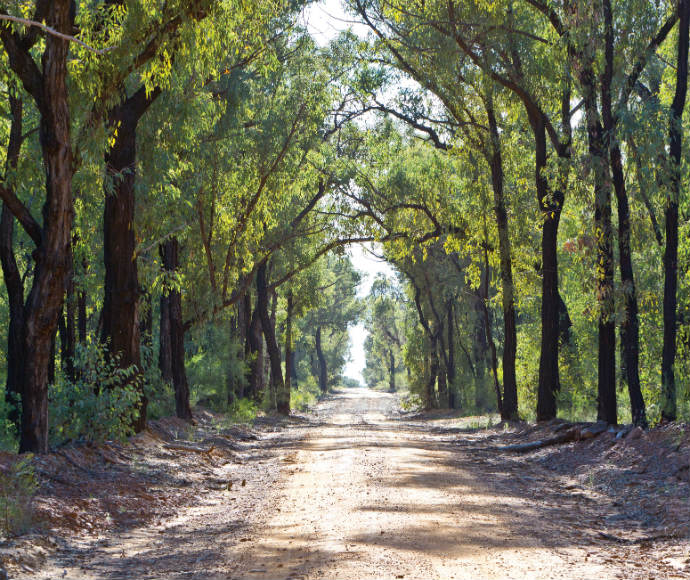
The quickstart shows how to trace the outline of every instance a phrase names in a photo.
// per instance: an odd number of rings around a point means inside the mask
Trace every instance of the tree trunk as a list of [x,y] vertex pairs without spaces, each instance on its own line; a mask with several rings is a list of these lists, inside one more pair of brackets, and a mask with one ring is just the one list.
[[290,403],[291,387],[294,363],[292,339],[292,326],[293,320],[294,300],[292,290],[288,290],[287,296],[286,319],[285,342],[285,379],[282,390],[277,393],[277,411],[284,415],[290,415]]
[[317,329],[315,337],[315,348],[318,360],[318,368],[319,366],[318,374],[319,388],[324,395],[328,391],[327,368],[326,360],[322,348],[322,330],[320,325]]
[[429,374],[426,389],[426,408],[429,409],[436,408],[437,406],[436,385],[439,373],[438,340],[437,334],[432,332],[429,337],[430,344],[429,355]]
[[511,248],[508,225],[508,219],[504,195],[504,179],[500,139],[492,101],[490,93],[486,106],[491,138],[491,170],[495,217],[499,236],[500,269],[504,331],[503,370],[503,400],[498,402],[502,420],[514,420],[518,418],[517,382],[516,377],[516,359],[517,343],[516,320],[514,301],[515,290],[513,281]]
[[[76,374],[74,365],[74,361],[76,345],[76,321],[75,312],[76,308],[73,272],[67,281],[64,318],[61,313],[59,320],[59,327],[61,351],[61,367],[67,379],[73,383],[76,381]],[[73,260],[73,255],[70,248],[70,260]]]
[[[172,386],[173,379],[172,366],[172,351],[170,325],[170,298],[168,293],[164,292],[160,298],[160,314],[159,337],[159,367],[162,379]],[[164,249],[161,244],[160,249],[162,259],[164,255]]]
[[[138,374],[141,370],[139,315],[139,288],[134,225],[135,209],[136,145],[136,132],[139,121],[160,92],[156,88],[147,97],[145,87],[141,87],[130,97],[110,110],[108,122],[111,127],[118,126],[114,144],[105,156],[107,176],[105,186],[105,204],[103,220],[105,281],[104,293],[102,339],[113,356],[118,356],[118,365],[122,368],[135,367]],[[135,432],[145,429],[147,401],[142,388],[137,418],[134,424]]]
[[595,195],[595,229],[598,239],[596,294],[599,307],[598,384],[598,419],[611,424],[617,424],[615,368],[615,325],[613,235],[611,219],[611,197],[609,167],[603,129],[599,116],[595,88],[595,77],[591,65],[585,65],[581,74],[587,130],[589,155],[593,166]]
[[[0,220],[0,261],[8,296],[9,316],[7,356],[7,375],[5,397],[9,407],[8,420],[20,431],[20,413],[24,360],[24,285],[14,252],[14,217],[7,205],[3,202]],[[6,174],[16,168],[22,143],[22,116],[23,112],[22,101],[18,99],[10,92],[9,99],[12,116],[6,163]]]
[[[33,283],[25,304],[24,361],[23,372],[21,452],[48,452],[48,378],[53,341],[64,299],[65,284],[71,273],[71,263],[69,250],[73,217],[72,186],[73,167],[70,131],[70,120],[66,80],[69,42],[53,35],[46,35],[42,61],[43,73],[39,88],[34,87],[30,89],[41,114],[40,140],[46,177],[46,200],[43,209],[43,225],[40,245],[34,253],[35,263]],[[45,24],[60,32],[71,35],[73,22],[69,0],[54,0],[49,6]]]
[[389,393],[396,393],[396,387],[395,374],[396,368],[394,352],[392,348],[389,351]]
[[484,224],[484,266],[482,274],[481,299],[484,325],[484,330],[486,337],[486,342],[489,346],[490,357],[494,388],[496,396],[497,408],[500,414],[502,420],[507,420],[511,417],[506,417],[504,411],[504,406],[498,374],[498,364],[497,351],[493,337],[489,307],[488,308],[490,268],[488,254],[488,236],[485,219]]
[[682,186],[681,177],[682,149],[682,117],[686,99],[688,70],[688,57],[690,18],[690,2],[686,0],[679,0],[679,14],[678,51],[675,94],[672,102],[669,129],[669,192],[665,214],[665,224],[666,242],[663,260],[664,266],[664,300],[663,305],[664,329],[662,355],[662,374],[661,415],[663,421],[674,421],[677,417],[677,398],[675,380],[676,337],[677,331],[678,239],[678,209]]
[[250,359],[249,395],[256,401],[259,401],[263,391],[263,377],[264,369],[262,332],[260,316],[257,308],[255,308],[252,314],[247,340],[247,352]]
[[[78,339],[81,344],[86,343],[87,331],[87,296],[84,288],[80,288],[77,297],[77,325]],[[85,257],[82,262],[83,272],[85,276],[88,267],[88,263]]]
[[612,180],[617,201],[619,226],[618,231],[621,282],[623,288],[624,316],[620,329],[624,374],[628,387],[633,423],[643,427],[647,426],[645,406],[640,387],[639,370],[639,331],[638,308],[631,251],[630,213],[621,152],[616,133],[617,124],[612,107],[611,85],[614,65],[614,44],[613,17],[610,0],[605,0],[603,4],[604,8],[605,34],[605,56],[606,66],[602,81],[601,93],[602,114],[608,145]]
[[281,364],[281,355],[275,335],[275,324],[268,311],[267,268],[265,261],[259,267],[257,271],[256,285],[257,289],[257,309],[261,318],[261,323],[268,353],[270,365],[271,387],[276,396],[284,390],[284,385]]
[[[169,320],[171,371],[175,395],[176,413],[177,417],[188,421],[192,419],[192,415],[189,398],[190,394],[186,374],[184,340],[184,324],[182,314],[181,292],[177,287],[168,291],[168,312]],[[173,237],[162,244],[163,266],[166,271],[171,274],[179,270],[179,243],[177,237]]]
[[541,250],[542,295],[541,304],[541,340],[537,410],[537,421],[545,421],[555,418],[557,413],[556,394],[560,389],[560,381],[558,361],[559,315],[558,270],[557,238],[562,204],[562,192],[550,192],[547,179],[547,147],[544,120],[540,117],[530,119],[535,142],[535,178],[538,204],[540,208],[543,220]]
[[453,300],[449,300],[447,310],[448,355],[447,360],[446,369],[448,385],[449,399],[449,406],[451,409],[455,409],[457,404],[456,398],[455,381],[456,373],[454,335],[454,317],[453,313],[454,311]]

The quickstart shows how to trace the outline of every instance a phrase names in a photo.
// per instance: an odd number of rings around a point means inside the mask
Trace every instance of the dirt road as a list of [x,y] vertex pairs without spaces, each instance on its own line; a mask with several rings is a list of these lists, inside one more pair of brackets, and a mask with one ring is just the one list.
[[259,444],[245,449],[238,464],[231,464],[214,474],[214,481],[232,481],[231,489],[212,489],[200,495],[198,504],[171,520],[96,541],[85,541],[64,552],[38,577],[86,579],[147,578],[245,578],[249,579],[366,578],[544,579],[617,578],[690,578],[687,544],[666,544],[662,555],[652,543],[612,542],[602,536],[602,530],[611,531],[609,500],[534,465],[528,466],[490,450],[478,432],[443,429],[399,416],[395,396],[362,389],[343,391],[319,405],[313,414],[265,436]]

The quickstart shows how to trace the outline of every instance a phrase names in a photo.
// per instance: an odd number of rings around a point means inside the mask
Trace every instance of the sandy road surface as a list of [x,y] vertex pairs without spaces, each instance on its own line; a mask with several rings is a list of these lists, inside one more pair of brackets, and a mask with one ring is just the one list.
[[149,578],[297,579],[318,578],[442,578],[473,579],[688,578],[688,571],[644,555],[644,546],[621,547],[597,540],[595,533],[606,517],[605,505],[541,471],[526,469],[482,447],[477,434],[432,428],[397,416],[395,396],[355,388],[338,394],[320,404],[310,417],[266,436],[255,449],[247,449],[240,464],[231,464],[215,477],[235,482],[231,490],[209,490],[193,508],[182,510],[176,519],[113,537],[83,543],[62,553],[39,577],[84,579]]

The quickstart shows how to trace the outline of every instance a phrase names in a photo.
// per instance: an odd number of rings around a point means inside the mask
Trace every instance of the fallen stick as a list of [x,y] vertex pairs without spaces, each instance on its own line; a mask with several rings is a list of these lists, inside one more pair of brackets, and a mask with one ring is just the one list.
[[191,444],[175,443],[167,443],[162,446],[166,449],[181,451],[193,452],[203,454],[209,454],[216,448],[212,445],[208,448],[196,446]]
[[578,440],[580,437],[580,428],[572,428],[564,432],[549,438],[538,440],[532,442],[516,444],[498,447],[498,451],[503,451],[519,453],[524,453],[546,447],[574,441]]

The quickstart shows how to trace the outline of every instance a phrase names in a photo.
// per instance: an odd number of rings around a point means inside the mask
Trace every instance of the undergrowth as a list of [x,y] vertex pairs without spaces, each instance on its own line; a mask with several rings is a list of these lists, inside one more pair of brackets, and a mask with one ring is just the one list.
[[19,535],[27,531],[33,523],[32,503],[38,486],[33,467],[31,463],[33,455],[24,455],[9,465],[6,470],[0,470],[0,535],[7,537]]

